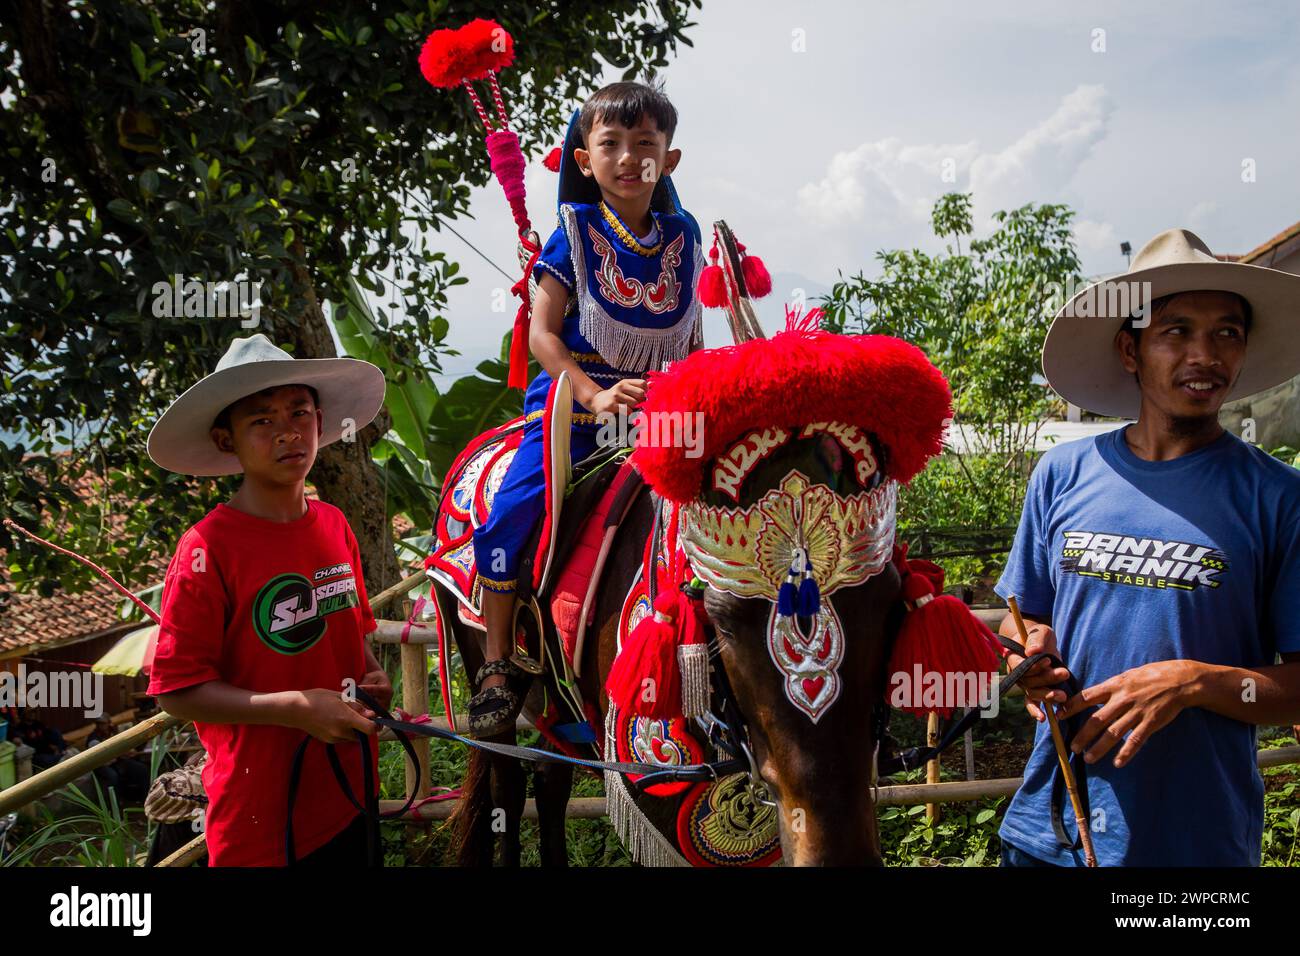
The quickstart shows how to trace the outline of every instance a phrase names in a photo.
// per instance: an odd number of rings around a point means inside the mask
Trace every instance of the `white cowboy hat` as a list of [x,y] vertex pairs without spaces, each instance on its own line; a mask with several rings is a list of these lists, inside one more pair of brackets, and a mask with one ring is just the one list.
[[198,476],[239,474],[242,468],[235,454],[220,452],[209,435],[215,417],[232,403],[268,388],[285,385],[306,385],[317,390],[324,419],[320,448],[340,439],[346,422],[358,430],[373,421],[385,398],[385,380],[381,369],[370,363],[350,358],[298,359],[273,344],[263,333],[233,341],[213,372],[185,391],[156,422],[148,438],[147,451],[154,462],[169,471]]
[[1140,392],[1133,375],[1125,371],[1113,342],[1116,333],[1128,317],[1162,296],[1191,291],[1222,291],[1240,294],[1251,304],[1252,318],[1242,371],[1226,400],[1243,398],[1282,383],[1300,373],[1300,276],[1262,267],[1218,260],[1200,238],[1186,229],[1171,229],[1157,235],[1138,252],[1126,274],[1096,283],[1072,297],[1056,315],[1043,345],[1042,370],[1053,389],[1069,402],[1100,415],[1136,419],[1140,408]]

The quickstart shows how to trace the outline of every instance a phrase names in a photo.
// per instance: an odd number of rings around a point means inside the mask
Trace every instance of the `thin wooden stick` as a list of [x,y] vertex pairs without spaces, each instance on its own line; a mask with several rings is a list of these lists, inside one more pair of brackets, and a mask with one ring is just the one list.
[[105,579],[117,590],[143,611],[156,624],[161,624],[161,618],[154,610],[122,585],[103,568],[83,556],[55,544],[34,534],[7,517],[2,520],[6,527],[19,532],[28,538],[57,552],[72,558],[89,567]]
[[[1090,831],[1057,717],[1054,706],[1050,701],[1043,700],[1037,703],[1046,714],[1055,747],[1059,765],[1063,775],[1074,811],[1077,826],[1084,850],[1086,865],[1090,867],[1096,867],[1097,863],[1091,839]],[[1027,647],[1028,641],[1028,633],[1015,596],[1008,596],[1007,602],[1017,628],[1021,643]]]

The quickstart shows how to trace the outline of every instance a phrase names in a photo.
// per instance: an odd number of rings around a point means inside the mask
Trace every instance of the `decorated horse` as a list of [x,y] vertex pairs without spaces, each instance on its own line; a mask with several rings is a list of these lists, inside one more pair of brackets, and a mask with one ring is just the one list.
[[[925,666],[984,673],[998,668],[993,646],[958,601],[958,618],[932,595],[943,588],[931,565],[908,561],[895,541],[897,492],[938,450],[951,399],[944,379],[917,348],[887,336],[844,336],[817,329],[814,312],[771,338],[698,352],[651,378],[636,449],[580,463],[553,499],[554,539],[538,536],[531,593],[521,594],[518,654],[545,665],[528,692],[525,715],[558,753],[638,766],[644,774],[605,771],[607,799],[613,825],[637,862],[665,865],[863,864],[881,860],[871,794],[884,725],[886,676],[931,653]],[[476,569],[466,563],[469,530],[487,517],[517,429],[511,422],[473,443],[449,473],[436,531],[441,543],[429,561],[441,638],[453,640],[469,674],[484,657],[474,603]],[[505,812],[503,862],[518,861],[518,821],[524,802],[524,771],[514,756],[474,752],[464,784],[457,828],[462,864],[491,861],[492,808]],[[564,862],[564,813],[573,765],[543,762],[534,777],[544,863]],[[740,769],[675,778],[673,768],[719,766],[718,760]],[[678,440],[693,421],[702,439],[691,444]],[[449,647],[440,655],[446,687]]]
[[[518,863],[527,763],[532,764],[544,864],[565,863],[564,816],[575,766],[603,772],[610,819],[635,861],[646,864],[716,866],[879,864],[881,857],[871,795],[885,735],[887,673],[913,665],[985,674],[997,668],[996,643],[960,603],[942,595],[942,571],[923,562],[910,562],[895,541],[898,490],[939,451],[952,403],[947,383],[919,350],[895,338],[831,334],[818,328],[819,313],[788,313],[786,331],[764,339],[748,301],[753,286],[771,279],[718,222],[711,265],[699,277],[700,301],[725,308],[736,345],[695,352],[650,375],[645,399],[628,433],[619,427],[586,459],[572,463],[567,442],[574,405],[567,373],[553,381],[541,414],[546,503],[517,576],[510,691],[524,698],[523,718],[545,738],[547,752],[517,748],[513,730],[475,743],[454,822],[460,863],[489,865],[499,833],[504,864]],[[471,441],[445,476],[428,560],[444,705],[454,727],[452,647],[468,675],[477,675],[485,660],[482,583],[474,560],[473,531],[486,523],[527,424],[522,416]],[[421,65],[435,86],[466,88],[487,130],[487,148],[515,215],[523,268],[510,383],[522,386],[531,273],[540,248],[523,203],[523,164],[494,76],[510,59],[510,44],[484,42],[506,34],[489,21],[431,35]],[[470,81],[488,79],[498,116],[490,120]]]

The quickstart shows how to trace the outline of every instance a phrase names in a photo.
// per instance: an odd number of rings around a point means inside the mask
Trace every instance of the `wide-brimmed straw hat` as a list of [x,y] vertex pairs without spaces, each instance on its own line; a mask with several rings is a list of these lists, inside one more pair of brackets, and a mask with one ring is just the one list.
[[157,421],[148,437],[148,452],[153,461],[169,471],[198,476],[237,475],[243,470],[235,454],[220,451],[209,436],[215,417],[229,405],[263,390],[284,385],[308,385],[316,390],[324,419],[320,448],[339,439],[348,423],[357,431],[375,419],[386,397],[383,372],[372,363],[350,358],[298,359],[273,344],[263,333],[244,338],[235,339],[212,372],[182,394]]
[[1300,373],[1300,276],[1254,265],[1218,260],[1200,238],[1186,229],[1171,229],[1157,235],[1138,252],[1126,273],[1094,284],[1073,296],[1056,315],[1044,343],[1042,359],[1043,373],[1056,392],[1073,404],[1099,415],[1136,419],[1140,408],[1140,392],[1133,375],[1124,369],[1113,339],[1125,320],[1161,297],[1182,292],[1217,291],[1238,293],[1251,304],[1252,318],[1242,371],[1226,400],[1243,398],[1282,383]]

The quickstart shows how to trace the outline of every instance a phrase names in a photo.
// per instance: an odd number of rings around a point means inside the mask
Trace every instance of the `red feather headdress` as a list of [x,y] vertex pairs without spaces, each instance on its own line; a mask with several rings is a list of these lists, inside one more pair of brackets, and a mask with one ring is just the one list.
[[652,489],[671,501],[685,503],[698,497],[706,464],[749,431],[775,425],[796,426],[829,420],[855,425],[874,434],[886,449],[886,475],[906,484],[941,450],[945,424],[952,414],[951,392],[943,375],[917,347],[894,337],[879,335],[842,335],[813,328],[819,309],[802,318],[789,314],[786,331],[769,338],[693,353],[664,372],[649,372],[648,394],[640,409],[652,418],[657,413],[703,413],[703,450],[699,457],[686,457],[686,448],[644,445],[635,449],[633,461]]

